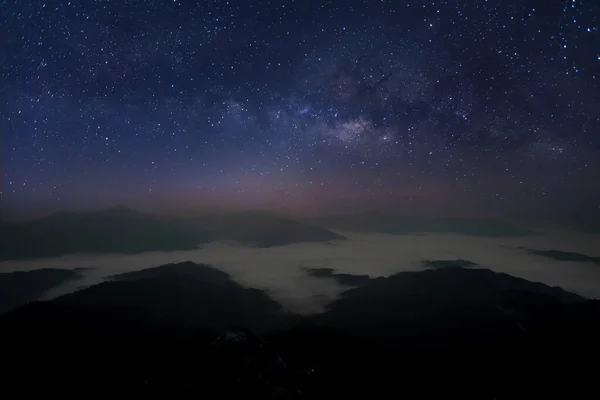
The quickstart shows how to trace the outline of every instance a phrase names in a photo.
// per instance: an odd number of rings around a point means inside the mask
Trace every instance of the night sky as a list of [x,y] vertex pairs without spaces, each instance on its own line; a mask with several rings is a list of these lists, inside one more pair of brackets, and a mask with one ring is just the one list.
[[2,212],[12,216],[66,209],[100,208],[117,204],[164,209],[221,205],[233,209],[262,208],[299,214],[378,208],[418,211],[439,210],[456,213],[497,212],[520,209],[559,212],[600,207],[600,5],[597,0],[482,0],[410,1],[389,0],[341,1],[314,0],[110,1],[32,1],[0,0],[0,103]]

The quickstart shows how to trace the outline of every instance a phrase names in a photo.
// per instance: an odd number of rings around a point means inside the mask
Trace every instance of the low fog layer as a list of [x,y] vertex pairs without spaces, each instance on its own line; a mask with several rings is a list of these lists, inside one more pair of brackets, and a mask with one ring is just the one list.
[[593,245],[597,237],[579,234],[549,233],[545,235],[511,238],[486,238],[436,234],[426,235],[397,235],[339,232],[349,239],[327,243],[303,243],[267,248],[249,247],[232,242],[212,242],[197,250],[168,252],[150,252],[133,255],[71,255],[54,258],[1,262],[0,273],[45,268],[85,268],[77,272],[83,275],[82,279],[65,283],[45,293],[41,298],[46,299],[98,283],[113,275],[176,262],[189,261],[209,264],[228,273],[240,284],[266,290],[276,300],[292,311],[303,313],[319,312],[328,303],[346,289],[333,277],[315,277],[306,271],[310,268],[331,268],[337,273],[377,276],[388,276],[397,272],[423,269],[426,260],[465,260],[496,271],[562,288],[589,298],[600,298],[600,265],[595,263],[557,260],[529,250],[558,250],[597,256],[597,251]]

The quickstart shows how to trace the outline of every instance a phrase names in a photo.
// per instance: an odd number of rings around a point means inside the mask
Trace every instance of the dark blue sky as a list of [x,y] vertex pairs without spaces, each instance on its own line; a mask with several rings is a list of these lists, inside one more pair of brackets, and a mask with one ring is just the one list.
[[272,1],[4,1],[0,2],[0,85],[2,212],[12,215],[109,206],[118,203],[141,207],[167,208],[215,205],[306,213],[375,207],[446,210],[458,213],[535,209],[556,212],[598,208],[600,195],[600,3],[591,0],[357,1],[290,0]]

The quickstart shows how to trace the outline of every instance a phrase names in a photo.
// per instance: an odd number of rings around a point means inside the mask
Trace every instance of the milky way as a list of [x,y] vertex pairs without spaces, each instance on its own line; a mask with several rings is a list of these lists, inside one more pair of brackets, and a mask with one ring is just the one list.
[[266,207],[291,212],[315,212],[368,207],[433,208],[467,210],[598,208],[600,165],[600,5],[593,0],[362,1],[103,1],[0,1],[0,111],[2,135],[2,213],[11,214],[126,204],[133,206],[182,207],[218,204],[244,208]]

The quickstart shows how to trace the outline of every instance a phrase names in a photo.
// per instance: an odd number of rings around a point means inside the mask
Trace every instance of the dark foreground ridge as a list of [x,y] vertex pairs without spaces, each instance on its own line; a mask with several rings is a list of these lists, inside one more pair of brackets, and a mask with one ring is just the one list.
[[[31,304],[0,317],[0,339],[7,349],[3,354],[6,384],[16,384],[21,393],[38,389],[45,393],[78,394],[90,392],[159,394],[171,397],[254,395],[258,398],[378,398],[384,396],[423,398],[442,395],[465,398],[492,399],[527,396],[534,398],[561,394],[574,399],[593,386],[592,372],[580,360],[581,355],[594,360],[599,354],[598,344],[600,305],[563,290],[482,269],[453,267],[401,273],[388,278],[376,278],[348,291],[323,314],[304,318],[288,314],[262,291],[240,287],[225,274],[205,265],[181,263],[120,275],[113,280],[51,301]],[[223,334],[226,326],[243,326]]]
[[36,270],[5,273],[0,273],[0,314],[23,305],[31,301],[36,300],[47,291],[68,281],[82,278],[77,270],[59,269],[48,268]]
[[[233,281],[228,274],[203,264],[186,262],[115,275],[111,280],[68,295],[62,296],[48,303],[30,304],[31,308],[51,306],[48,312],[53,312],[52,307],[57,306],[63,309],[79,311],[101,312],[109,316],[113,313],[122,315],[128,319],[133,317],[151,324],[155,323],[164,326],[179,326],[191,329],[209,329],[217,332],[233,325],[239,325],[261,331],[275,330],[277,324],[289,317],[280,304],[272,300],[265,292],[252,288],[246,288]],[[92,316],[90,322],[94,323]]]

